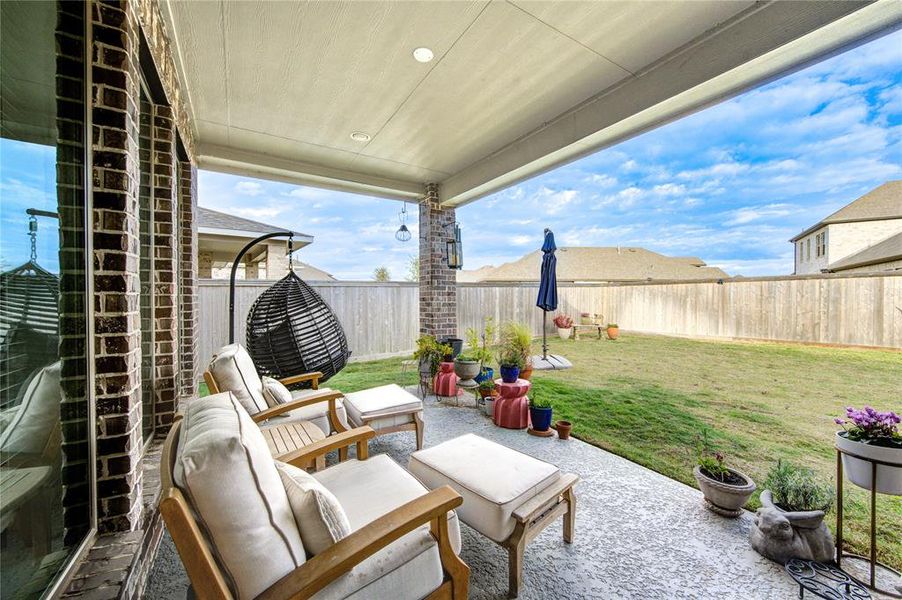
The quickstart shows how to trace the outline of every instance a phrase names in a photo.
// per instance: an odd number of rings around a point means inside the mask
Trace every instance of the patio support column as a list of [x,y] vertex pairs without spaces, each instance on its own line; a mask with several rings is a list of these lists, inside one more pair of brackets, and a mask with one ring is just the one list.
[[178,162],[179,220],[179,245],[180,251],[179,274],[180,281],[179,292],[179,348],[180,370],[179,394],[182,402],[189,401],[197,396],[198,367],[197,282],[198,275],[197,196],[197,169],[190,161],[185,160]]
[[454,209],[443,209],[440,205],[437,183],[426,185],[426,194],[419,206],[419,315],[421,335],[432,335],[439,339],[446,337],[457,337],[457,290],[456,275],[457,271],[448,267],[446,253],[446,242],[451,238],[456,217]]

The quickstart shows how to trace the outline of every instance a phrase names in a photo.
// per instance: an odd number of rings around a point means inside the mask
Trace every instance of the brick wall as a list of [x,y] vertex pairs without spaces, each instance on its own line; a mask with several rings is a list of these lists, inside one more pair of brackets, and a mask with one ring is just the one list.
[[426,195],[419,205],[420,265],[420,298],[419,302],[420,334],[428,334],[440,339],[444,337],[457,337],[457,295],[456,270],[449,268],[446,261],[446,242],[453,237],[453,225],[455,221],[455,211],[451,209],[442,209],[439,203],[438,186],[434,184],[427,184]]
[[141,522],[141,471],[139,467],[141,446],[139,275],[139,233],[138,210],[139,171],[138,154],[139,43],[133,4],[124,3],[95,3],[92,7],[93,30],[92,73],[93,160],[92,178],[94,266],[95,390],[97,439],[98,531],[103,533],[133,529]]
[[61,466],[62,498],[65,544],[70,545],[82,540],[90,525],[90,476],[88,392],[86,370],[88,333],[86,326],[86,284],[85,227],[86,223],[84,161],[85,154],[84,89],[84,6],[75,2],[61,2],[58,6],[59,14],[56,33],[57,45],[57,192],[60,234],[60,269],[59,322],[62,400],[61,407]]
[[179,246],[180,250],[179,273],[180,283],[178,312],[179,316],[179,325],[180,395],[183,402],[195,398],[197,393],[198,363],[197,351],[198,343],[197,287],[198,269],[197,249],[198,245],[197,226],[197,177],[196,168],[188,161],[182,161],[178,163],[179,183],[179,209],[180,213],[179,234]]

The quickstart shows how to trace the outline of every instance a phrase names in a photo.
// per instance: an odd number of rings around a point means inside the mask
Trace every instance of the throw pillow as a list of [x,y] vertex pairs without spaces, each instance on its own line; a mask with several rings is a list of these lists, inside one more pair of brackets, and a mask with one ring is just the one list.
[[319,553],[351,533],[350,523],[337,498],[314,477],[305,471],[289,464],[275,461],[288,497],[290,506],[295,518],[305,550],[312,555]]
[[262,381],[264,398],[269,408],[292,401],[292,394],[282,383],[275,379],[267,376],[263,376]]

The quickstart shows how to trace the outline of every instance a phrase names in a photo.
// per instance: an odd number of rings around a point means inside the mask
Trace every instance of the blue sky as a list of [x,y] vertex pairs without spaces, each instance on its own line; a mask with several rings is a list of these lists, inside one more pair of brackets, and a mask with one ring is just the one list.
[[[559,245],[640,246],[670,255],[695,255],[736,275],[785,274],[792,272],[792,248],[788,238],[886,180],[902,178],[902,35],[900,31],[683,119],[459,209],[466,269],[513,260],[541,246],[543,227],[554,229]],[[315,235],[315,243],[299,252],[299,258],[344,279],[370,279],[375,266],[386,265],[396,280],[404,277],[408,258],[417,254],[416,206],[408,204],[413,239],[405,244],[395,240],[400,202],[201,171],[199,187],[200,205]],[[53,151],[4,140],[0,145],[0,218],[3,224],[2,259],[9,264],[27,261],[24,207],[49,205],[53,192]],[[38,252],[43,262],[55,268],[55,258],[49,250]],[[42,223],[42,240],[56,242],[49,234],[53,224]]]

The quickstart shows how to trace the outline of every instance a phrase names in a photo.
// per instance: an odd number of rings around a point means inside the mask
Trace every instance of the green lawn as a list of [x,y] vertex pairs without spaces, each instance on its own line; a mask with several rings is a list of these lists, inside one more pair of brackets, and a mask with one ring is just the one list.
[[[826,481],[834,481],[833,417],[841,415],[845,406],[869,404],[882,409],[902,410],[902,352],[830,348],[764,343],[726,343],[624,333],[617,342],[590,340],[572,341],[550,340],[551,351],[569,357],[575,368],[567,371],[534,373],[535,391],[552,399],[556,417],[574,422],[574,436],[693,486],[694,437],[704,427],[728,457],[730,463],[754,478],[761,485],[770,466],[780,458],[816,469]],[[415,372],[401,373],[401,358],[350,364],[327,385],[348,392],[385,383],[415,384]],[[902,569],[902,498],[882,496],[878,498],[880,559]],[[854,550],[864,554],[868,536],[866,493],[847,484],[846,507],[846,538]],[[749,507],[758,507],[757,493]]]

